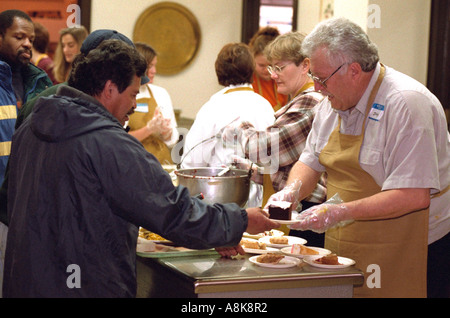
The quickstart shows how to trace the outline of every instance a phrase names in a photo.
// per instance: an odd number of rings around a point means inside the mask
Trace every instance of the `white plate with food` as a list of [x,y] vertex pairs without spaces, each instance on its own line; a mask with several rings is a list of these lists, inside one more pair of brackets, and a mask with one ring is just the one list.
[[256,239],[256,240],[262,237],[269,236],[283,236],[284,234],[284,232],[277,230],[269,230],[271,231],[267,231],[260,233],[254,234],[250,234],[246,232],[243,233],[243,237],[248,238]]
[[279,252],[279,249],[273,248],[274,247],[269,247],[264,243],[258,241],[258,240],[247,238],[242,238],[240,244],[243,248],[246,253],[253,254],[263,254],[271,252]]
[[315,267],[327,269],[337,269],[346,268],[351,266],[355,264],[355,261],[349,258],[338,256],[334,254],[325,255],[325,256],[321,255],[307,256],[303,258],[303,261],[308,264]]
[[320,256],[327,255],[331,254],[331,251],[327,249],[318,247],[313,247],[305,246],[301,244],[294,244],[294,245],[287,247],[281,248],[281,252],[286,255],[299,258],[303,258],[307,256]]
[[[297,266],[301,261],[297,258],[288,256],[285,256],[281,254],[277,254],[279,255],[281,259],[280,259],[275,262],[264,262],[259,260],[258,258],[264,255],[261,255],[253,256],[249,258],[249,261],[257,265],[262,267],[275,268],[288,268]],[[271,253],[267,254],[264,254],[266,255],[270,255]]]
[[138,243],[144,243],[150,241],[155,243],[159,243],[169,245],[173,244],[172,242],[164,238],[157,234],[140,227],[139,229],[138,236]]
[[258,241],[266,244],[267,246],[277,248],[282,248],[290,246],[294,244],[300,244],[304,245],[308,242],[304,239],[299,237],[292,236],[288,236],[274,237],[267,236],[267,237],[260,238]]
[[280,224],[290,225],[300,222],[296,219],[298,215],[298,212],[296,211],[292,211],[291,218],[290,220],[274,219],[270,219],[272,220],[279,223]]
[[255,249],[243,247],[244,251],[249,254],[261,254],[270,253],[279,252],[280,250],[275,248],[269,247],[264,248],[266,249]]

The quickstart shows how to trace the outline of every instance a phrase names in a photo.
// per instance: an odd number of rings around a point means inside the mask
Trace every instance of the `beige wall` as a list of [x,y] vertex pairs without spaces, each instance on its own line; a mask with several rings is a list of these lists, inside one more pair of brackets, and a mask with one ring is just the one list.
[[[334,0],[335,16],[344,16],[357,23],[366,30],[371,40],[376,43],[379,49],[380,58],[383,63],[396,69],[416,79],[426,85],[428,60],[429,30],[431,6],[431,0]],[[300,0],[299,5],[299,12],[298,31],[309,33],[319,21],[320,0]],[[368,9],[370,5],[377,5],[380,10],[380,28],[368,27],[367,23]],[[370,14],[375,13],[371,10]]]
[[381,28],[376,28],[368,29],[368,34],[372,41],[377,44],[379,51],[381,61],[387,65],[392,67],[416,79],[426,86],[428,63],[428,55],[431,6],[431,0],[370,0],[370,4],[378,4],[381,10]]
[[[171,96],[175,108],[182,110],[181,116],[190,118],[194,118],[201,106],[208,100],[210,96],[221,88],[217,81],[214,68],[214,63],[219,50],[227,43],[240,41],[241,33],[241,16],[242,4],[241,0],[180,0],[174,1],[187,7],[196,17],[201,27],[201,45],[197,56],[189,66],[178,74],[169,76],[157,76],[154,83],[166,88]],[[143,11],[150,6],[161,1],[149,0],[130,1],[126,0],[92,0],[91,29],[108,28],[115,29],[131,38],[136,20]]]
[[[335,0],[335,16],[344,16],[358,23],[366,30],[373,41],[378,45],[382,62],[403,72],[426,84],[428,49],[428,40],[431,0]],[[242,0],[179,0],[173,1],[181,4],[188,8],[198,19],[202,34],[202,41],[198,55],[192,63],[184,70],[176,75],[168,76],[157,76],[154,83],[165,87],[171,95],[175,108],[181,109],[184,117],[194,118],[199,109],[209,98],[214,93],[221,88],[217,81],[214,69],[214,63],[218,52],[225,43],[240,41],[241,33],[241,20]],[[118,30],[131,38],[136,20],[143,11],[150,6],[161,1],[153,0],[130,1],[126,0],[92,0],[91,29],[110,28]],[[297,25],[298,31],[309,33],[319,21],[320,0],[299,0],[299,11]],[[380,8],[381,28],[367,28],[367,7],[372,4],[377,4]]]

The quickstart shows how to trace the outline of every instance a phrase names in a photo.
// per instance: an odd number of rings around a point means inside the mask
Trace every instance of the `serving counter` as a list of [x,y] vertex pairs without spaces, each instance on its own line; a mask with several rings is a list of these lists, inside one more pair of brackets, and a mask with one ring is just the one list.
[[137,280],[138,284],[137,297],[196,298],[250,298],[259,297],[263,298],[322,297],[334,298],[341,297],[353,297],[353,286],[362,285],[364,278],[362,272],[353,266],[341,269],[330,270],[315,267],[302,262],[294,267],[286,268],[269,268],[259,266],[249,261],[250,254],[233,259],[221,258],[219,254],[213,250],[180,253],[137,255]]

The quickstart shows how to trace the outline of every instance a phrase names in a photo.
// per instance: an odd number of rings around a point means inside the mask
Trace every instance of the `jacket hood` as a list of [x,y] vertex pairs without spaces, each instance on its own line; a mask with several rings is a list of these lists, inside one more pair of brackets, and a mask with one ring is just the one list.
[[48,97],[42,97],[37,100],[30,118],[30,124],[32,132],[40,139],[50,142],[57,142],[66,140],[95,130],[113,127],[124,129],[120,124],[104,106],[92,97],[82,92],[68,86],[62,85],[58,90],[56,94]]

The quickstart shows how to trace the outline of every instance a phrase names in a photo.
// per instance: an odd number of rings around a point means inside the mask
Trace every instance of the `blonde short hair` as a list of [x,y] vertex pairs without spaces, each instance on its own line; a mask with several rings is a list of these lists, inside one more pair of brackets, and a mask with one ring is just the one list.
[[291,61],[298,65],[303,61],[305,57],[301,51],[302,42],[306,35],[302,33],[296,31],[294,32],[290,32],[280,35],[265,48],[264,53],[269,62],[271,62],[274,60],[280,60]]

